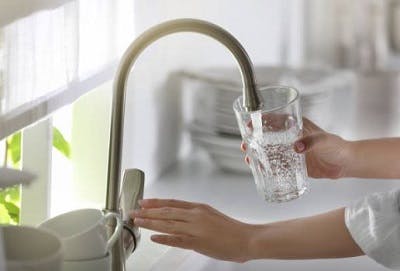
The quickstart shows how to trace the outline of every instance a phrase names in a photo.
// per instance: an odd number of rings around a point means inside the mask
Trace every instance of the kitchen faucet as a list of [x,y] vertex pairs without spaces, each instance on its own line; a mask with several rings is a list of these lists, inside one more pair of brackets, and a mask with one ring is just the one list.
[[[141,52],[149,45],[160,38],[173,33],[182,32],[196,32],[213,38],[223,44],[232,54],[235,58],[240,69],[242,84],[243,82],[243,107],[248,111],[255,111],[259,109],[262,102],[256,87],[256,82],[252,64],[249,57],[244,49],[238,41],[232,35],[222,28],[214,24],[205,21],[194,19],[176,19],[159,24],[149,29],[139,36],[128,48],[123,56],[117,71],[113,87],[112,113],[111,120],[107,182],[106,207],[103,212],[115,212],[120,213],[124,221],[124,230],[121,237],[111,250],[112,267],[111,271],[121,271],[125,270],[125,261],[133,251],[135,249],[140,236],[138,228],[133,225],[133,221],[129,217],[130,210],[138,208],[137,201],[143,197],[144,173],[137,169],[130,169],[124,171],[123,183],[121,188],[121,160],[123,137],[124,114],[125,98],[125,89],[128,75],[135,61]],[[116,224],[109,223],[109,230],[112,231]]]

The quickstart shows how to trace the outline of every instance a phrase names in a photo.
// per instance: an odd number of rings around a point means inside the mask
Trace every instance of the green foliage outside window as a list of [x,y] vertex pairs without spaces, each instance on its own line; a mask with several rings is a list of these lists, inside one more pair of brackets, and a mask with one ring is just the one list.
[[[19,185],[11,187],[4,189],[0,189],[0,224],[10,224],[15,225],[19,224],[20,207],[21,199],[20,186]],[[9,137],[5,140],[6,147],[5,149],[4,166],[7,166],[15,168],[20,168],[21,158],[21,132],[18,132],[13,135]],[[53,147],[55,148],[62,154],[69,159],[71,155],[70,144],[64,137],[60,131],[55,127],[53,127]]]

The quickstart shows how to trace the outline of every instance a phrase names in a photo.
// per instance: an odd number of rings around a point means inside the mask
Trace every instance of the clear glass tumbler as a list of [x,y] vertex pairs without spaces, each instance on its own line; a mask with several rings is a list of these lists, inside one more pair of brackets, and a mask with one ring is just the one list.
[[299,154],[294,151],[294,143],[302,134],[302,116],[300,104],[300,97],[298,91],[292,87],[282,86],[273,86],[260,89],[263,102],[261,109],[257,111],[248,112],[242,105],[243,97],[241,96],[235,100],[233,106],[239,126],[243,140],[247,145],[246,152],[250,159],[250,167],[255,180],[256,186],[259,193],[266,201],[273,202],[283,202],[292,200],[301,196],[308,189],[307,172],[304,154]]

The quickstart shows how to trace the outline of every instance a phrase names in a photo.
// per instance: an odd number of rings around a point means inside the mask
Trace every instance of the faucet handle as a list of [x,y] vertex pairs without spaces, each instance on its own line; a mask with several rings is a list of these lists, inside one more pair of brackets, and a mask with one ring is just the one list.
[[143,198],[144,184],[144,179],[145,177],[144,172],[139,169],[133,168],[135,169],[125,169],[123,176],[123,180],[119,202],[119,207],[122,211],[123,216],[122,219],[125,220],[129,220],[129,213],[133,210],[140,208],[138,201]]
[[144,179],[145,177],[144,172],[138,169],[128,169],[124,171],[123,180],[119,202],[119,206],[122,212],[122,217],[124,226],[123,237],[123,244],[125,251],[126,260],[135,249],[140,239],[140,231],[138,227],[134,225],[132,218],[129,215],[131,211],[140,208],[138,201],[143,198],[144,184]]

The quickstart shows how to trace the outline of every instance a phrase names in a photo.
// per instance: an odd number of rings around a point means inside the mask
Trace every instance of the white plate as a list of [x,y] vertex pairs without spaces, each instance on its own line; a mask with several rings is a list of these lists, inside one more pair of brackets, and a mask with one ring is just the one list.
[[214,146],[193,138],[193,142],[197,145],[201,147],[207,152],[218,167],[226,171],[237,173],[246,174],[250,173],[249,167],[245,164],[244,159],[245,156],[238,148],[234,149],[224,146],[217,146],[219,145]]
[[189,125],[189,129],[191,136],[202,141],[215,146],[224,146],[229,148],[234,149],[240,150],[241,138],[239,135],[232,136],[230,135],[225,136],[220,134],[214,133],[208,129],[210,128],[199,125],[198,123],[193,123]]
[[244,161],[244,154],[240,151],[241,137],[236,137],[226,136],[215,134],[202,130],[201,126],[191,125],[190,132],[191,138],[194,144],[203,148],[210,156],[218,167],[224,170],[231,172],[243,174],[249,174],[250,170]]
[[243,174],[251,174],[250,168],[246,165],[243,158],[244,156],[241,158],[232,157],[221,155],[216,154],[214,155],[210,153],[211,158],[212,158],[218,167],[226,171]]
[[210,153],[216,154],[218,155],[222,155],[235,158],[242,159],[244,156],[240,149],[240,145],[238,146],[232,147],[234,146],[220,145],[211,143],[206,139],[198,138],[194,136],[192,136],[192,141],[197,145],[202,147]]

